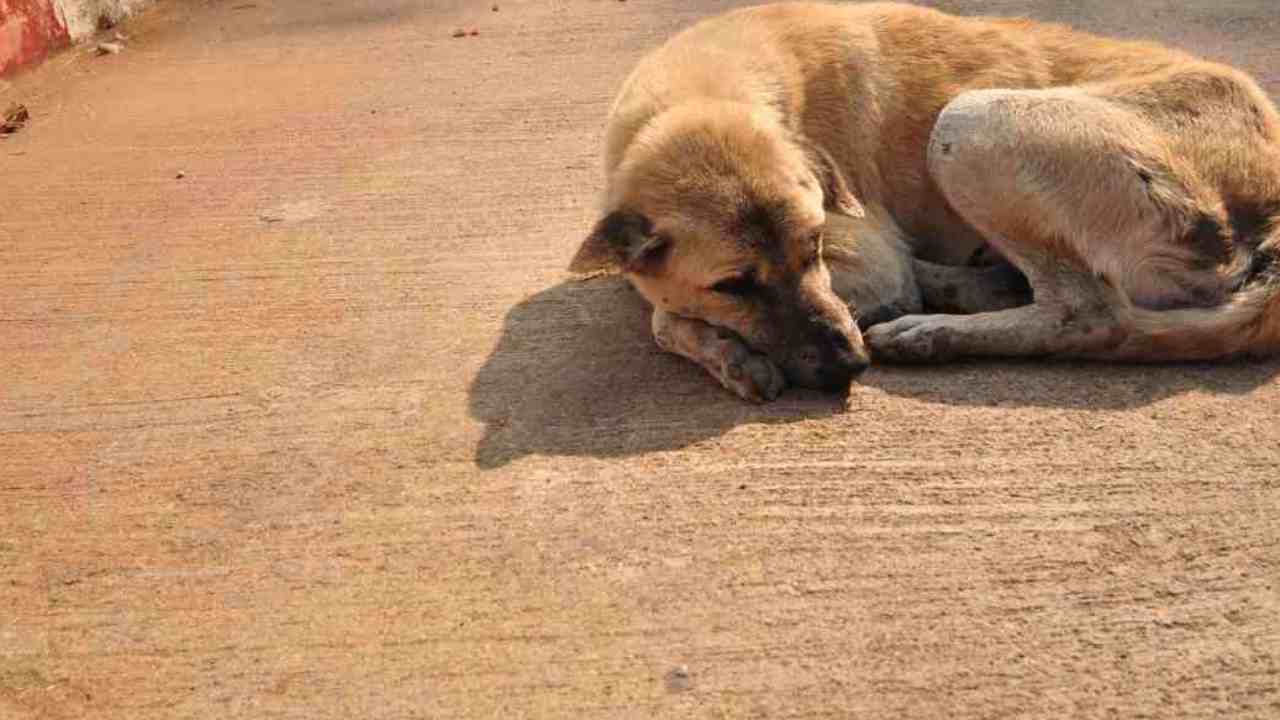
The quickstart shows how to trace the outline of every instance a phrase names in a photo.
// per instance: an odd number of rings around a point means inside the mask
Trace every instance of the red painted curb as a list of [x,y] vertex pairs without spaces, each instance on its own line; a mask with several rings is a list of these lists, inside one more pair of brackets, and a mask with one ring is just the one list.
[[52,51],[68,45],[70,41],[68,30],[54,6],[54,0],[0,0],[0,76],[8,74],[19,68],[42,60]]

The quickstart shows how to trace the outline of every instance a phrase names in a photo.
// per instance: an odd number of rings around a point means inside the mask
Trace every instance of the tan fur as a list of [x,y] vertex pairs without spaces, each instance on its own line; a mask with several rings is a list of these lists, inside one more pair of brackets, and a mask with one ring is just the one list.
[[[872,327],[866,335],[878,359],[937,360],[958,355],[1048,355],[1101,357],[1134,361],[1202,359],[1273,352],[1280,343],[1280,121],[1269,99],[1245,73],[1155,44],[1115,40],[1021,19],[964,18],[902,4],[781,3],[734,11],[697,23],[648,54],[627,78],[610,112],[605,151],[605,206],[613,221],[599,224],[570,265],[576,271],[621,270],[660,313],[731,329],[802,383],[812,379],[802,359],[822,370],[818,325],[796,330],[801,317],[842,334],[833,341],[860,355],[863,340],[828,296],[862,304],[869,287],[895,295],[869,302],[913,312],[912,293],[938,311],[938,298],[962,297],[956,278],[985,282],[971,270],[960,276],[930,263],[958,266],[986,242],[1021,271],[1035,291],[1035,304],[1023,306],[977,289],[977,300],[955,304],[979,315],[912,315]],[[771,303],[745,301],[708,288],[748,266]],[[918,290],[892,280],[910,260],[895,250],[905,241],[917,258]],[[817,232],[825,229],[822,263],[809,263]]]

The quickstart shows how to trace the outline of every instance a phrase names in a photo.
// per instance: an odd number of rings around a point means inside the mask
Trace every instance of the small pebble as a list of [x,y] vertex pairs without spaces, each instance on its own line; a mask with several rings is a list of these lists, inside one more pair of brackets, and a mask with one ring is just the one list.
[[186,176],[184,171],[178,171],[175,176],[175,178],[180,180],[185,178],[185,176]]
[[692,685],[688,666],[682,665],[671,669],[664,678],[666,687],[669,692],[684,692],[690,690]]
[[114,42],[102,42],[97,45],[97,55],[118,54],[122,51],[124,46],[122,44]]
[[452,37],[457,38],[465,37],[467,33],[464,29],[458,28],[460,29],[456,29],[451,33]]

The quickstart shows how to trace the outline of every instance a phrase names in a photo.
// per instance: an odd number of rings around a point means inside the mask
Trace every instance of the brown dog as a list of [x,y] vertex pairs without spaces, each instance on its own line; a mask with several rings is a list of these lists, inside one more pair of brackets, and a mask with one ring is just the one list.
[[[868,267],[849,258],[902,241],[922,260],[956,265],[986,244],[1022,272],[1034,292],[1034,302],[1021,303],[1016,292],[986,291],[983,272],[920,264],[914,274],[926,298],[951,299],[951,314],[909,315],[868,327],[866,338],[877,360],[936,361],[958,356],[1067,356],[1139,361],[1205,359],[1280,351],[1280,120],[1272,103],[1245,73],[1157,45],[1113,40],[1025,20],[957,17],[910,5],[783,3],[728,12],[688,28],[645,57],[625,82],[610,114],[605,148],[606,212],[569,265],[575,272],[621,271],[653,306],[658,344],[701,363],[743,398],[766,399],[780,392],[783,382],[839,389],[868,364],[868,354],[846,301],[866,301],[847,290]],[[892,277],[911,262],[886,250],[890,265],[872,264]],[[918,312],[908,299],[898,310]]]

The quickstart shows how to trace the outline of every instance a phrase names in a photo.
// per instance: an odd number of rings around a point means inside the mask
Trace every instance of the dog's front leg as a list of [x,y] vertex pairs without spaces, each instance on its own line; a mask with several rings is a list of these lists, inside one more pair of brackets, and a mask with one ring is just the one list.
[[754,352],[734,333],[698,320],[675,315],[661,310],[655,310],[652,317],[652,331],[657,345],[665,351],[684,357],[700,365],[726,388],[743,399],[754,402],[763,402],[775,399],[785,387],[785,379],[780,369],[766,357]]

